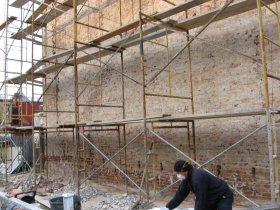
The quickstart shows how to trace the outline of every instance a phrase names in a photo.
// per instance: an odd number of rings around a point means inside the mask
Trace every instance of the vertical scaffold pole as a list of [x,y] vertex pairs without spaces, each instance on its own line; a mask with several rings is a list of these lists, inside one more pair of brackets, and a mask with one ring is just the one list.
[[264,97],[266,112],[267,127],[268,143],[268,151],[269,159],[270,175],[271,195],[271,202],[275,202],[276,198],[275,189],[275,170],[274,166],[273,147],[273,142],[272,137],[273,139],[272,130],[272,125],[271,123],[272,119],[270,111],[269,92],[268,77],[267,60],[265,50],[265,38],[263,25],[262,6],[262,2],[261,0],[257,0],[258,16],[259,27],[260,41],[260,46],[262,63],[263,75],[263,81],[264,89],[263,93]]
[[73,39],[74,51],[74,79],[75,87],[74,92],[75,92],[74,96],[75,104],[75,129],[74,133],[75,133],[74,139],[75,145],[75,164],[74,171],[76,182],[77,188],[77,192],[78,196],[80,194],[80,190],[79,169],[79,159],[78,155],[79,145],[79,133],[78,122],[79,114],[78,99],[79,95],[78,90],[78,73],[77,54],[77,0],[73,0],[73,28],[74,36],[73,34],[74,40]]
[[148,139],[147,134],[148,130],[147,127],[147,123],[146,114],[147,116],[146,109],[146,91],[145,76],[144,57],[144,48],[143,29],[143,22],[141,13],[142,11],[142,5],[141,0],[139,0],[139,18],[140,38],[140,62],[141,62],[140,66],[142,74],[142,88],[143,108],[143,114],[144,138],[144,156],[145,166],[146,170],[144,170],[145,181],[146,187],[147,200],[149,203],[149,183],[148,168],[149,170],[148,163],[148,156],[147,141]]

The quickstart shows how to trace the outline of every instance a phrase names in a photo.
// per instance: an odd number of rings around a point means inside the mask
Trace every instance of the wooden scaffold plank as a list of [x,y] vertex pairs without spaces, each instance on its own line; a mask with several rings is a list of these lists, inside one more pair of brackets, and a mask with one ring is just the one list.
[[[209,1],[210,0],[188,0],[188,1],[182,4],[176,6],[168,10],[155,15],[155,17],[162,19],[167,18],[180,12],[182,12]],[[98,43],[109,39],[128,31],[138,26],[139,24],[139,20],[138,20],[119,28],[100,37],[91,41],[90,43]],[[69,50],[55,55],[52,55],[46,58],[41,59],[41,61],[39,61],[26,72],[28,73],[34,71],[40,67],[46,62],[43,61],[47,61],[68,55],[74,50],[72,49]],[[77,49],[80,50],[84,50],[91,47],[87,46],[84,46]],[[27,29],[23,29],[23,33],[25,34],[29,34],[30,33]],[[17,37],[16,33],[13,37],[13,38]],[[105,52],[104,56],[108,55]]]
[[49,5],[50,4],[56,1],[53,0],[44,0],[34,12],[33,17],[32,16],[32,15],[24,22],[31,24],[32,22],[32,18],[33,18],[36,19],[39,15],[43,13],[45,9],[47,9]]
[[[238,2],[234,3],[231,5],[219,16],[214,20],[216,21],[220,20],[249,11],[257,7],[255,0],[245,0]],[[186,19],[176,24],[178,26],[188,30],[204,25],[219,9],[213,10],[200,15]],[[125,37],[104,47],[105,48],[112,46],[121,46],[124,48],[128,48],[139,44],[139,33],[135,33],[135,34],[129,37]],[[145,39],[151,40],[166,35],[166,30],[162,29],[161,31],[159,26],[154,26],[144,30],[143,33],[145,35]],[[106,50],[102,50],[99,52],[93,53],[89,55],[85,55],[77,58],[77,63],[82,63],[87,62],[93,59],[94,57],[97,58],[109,55],[113,53],[113,52]],[[38,71],[46,74],[52,73],[62,66],[62,64],[57,65],[51,65],[44,68]],[[266,4],[271,4],[276,0],[264,0]],[[19,78],[15,78],[10,80],[15,83]],[[73,64],[73,59],[68,61],[68,64]],[[172,33],[175,31],[169,30],[168,33]],[[22,75],[22,77],[27,77],[27,75]],[[87,47],[83,46],[83,50]],[[35,63],[38,69],[41,65],[37,66]],[[68,52],[63,55],[69,54]],[[73,52],[70,49],[69,52]],[[35,68],[32,69],[35,71]],[[96,41],[96,39],[92,41]]]
[[5,22],[0,25],[0,31],[4,29],[7,25],[11,24],[13,21],[17,20],[17,17],[13,16],[12,16],[8,18]]
[[[50,22],[56,18],[60,16],[65,12],[71,9],[73,5],[73,0],[67,0],[62,3],[57,5],[54,9],[51,10],[47,13],[42,15],[34,21],[34,31],[38,30],[42,27],[43,27]],[[25,28],[21,30],[15,34],[10,37],[13,39],[22,39],[26,37],[27,36],[32,34],[32,25],[30,25]],[[79,0],[78,3],[79,5],[87,0]]]
[[[234,3],[227,8],[222,14],[214,20],[217,21],[237,15],[251,10],[257,7],[255,0],[242,0],[244,1]],[[184,20],[175,25],[183,28],[187,30],[193,29],[197,27],[203,26],[219,9],[215,9],[206,13]],[[124,48],[128,48],[139,44],[139,32],[129,37],[126,37],[122,39],[110,44],[113,46],[121,46]],[[166,35],[166,30],[162,29],[158,26],[155,26],[150,28],[143,30],[143,34],[145,35],[144,39],[150,40],[158,38]],[[94,58],[103,57],[111,54],[114,52],[104,51],[97,52],[89,55],[82,56],[77,58],[77,62],[80,63],[88,62]],[[54,72],[58,68],[63,65],[52,65],[47,67],[46,67],[38,71],[40,72],[42,71],[47,74]],[[270,4],[274,2],[274,0],[266,0],[265,3]],[[67,63],[69,64],[73,64],[73,58]],[[168,33],[173,33],[174,31],[169,30]]]
[[24,5],[30,1],[31,0],[17,0],[13,1],[10,5],[10,6],[18,8],[20,8]]

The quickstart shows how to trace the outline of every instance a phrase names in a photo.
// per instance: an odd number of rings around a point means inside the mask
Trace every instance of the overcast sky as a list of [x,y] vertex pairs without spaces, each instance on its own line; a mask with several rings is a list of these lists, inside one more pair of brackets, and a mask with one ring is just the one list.
[[[19,76],[21,72],[25,72],[31,67],[32,55],[32,45],[30,41],[22,40],[24,41],[19,40],[7,39],[7,50],[6,47],[5,40],[6,32],[9,38],[12,34],[17,32],[21,26],[21,20],[23,20],[25,16],[30,17],[31,13],[27,14],[28,11],[15,8],[9,6],[8,13],[8,17],[13,16],[17,17],[17,20],[10,24],[7,31],[4,29],[0,32],[1,36],[0,43],[1,52],[0,50],[0,77],[1,87],[4,80],[4,72],[6,68],[6,75],[7,79]],[[8,0],[0,0],[0,24],[6,21],[7,17],[6,4]],[[18,89],[20,85],[7,85],[7,90],[6,95],[10,96],[14,94]],[[38,59],[42,58],[42,51],[40,46],[34,45],[34,49],[33,58]],[[31,87],[24,84],[22,90],[23,94],[30,98],[32,97],[32,92]],[[36,94],[42,93],[41,88],[37,87],[35,89]],[[8,51],[8,56],[5,69],[5,51]],[[4,89],[3,86],[0,92],[1,96],[3,99]],[[32,3],[30,3],[25,6],[26,9],[30,7]],[[16,60],[21,60],[21,58],[26,62],[13,61]],[[14,0],[9,0],[10,5]],[[28,24],[23,24],[24,29]],[[36,99],[39,96],[35,96]],[[41,31],[38,33],[41,34]],[[8,60],[13,59],[15,60]]]

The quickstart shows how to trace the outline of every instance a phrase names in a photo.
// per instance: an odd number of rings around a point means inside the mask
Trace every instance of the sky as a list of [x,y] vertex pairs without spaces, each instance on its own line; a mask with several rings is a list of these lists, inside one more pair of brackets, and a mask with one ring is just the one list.
[[[20,76],[21,72],[23,73],[27,71],[32,65],[31,63],[32,59],[32,43],[26,40],[20,41],[22,40],[5,39],[6,35],[9,37],[14,33],[18,31],[22,23],[21,23],[25,16],[29,17],[31,14],[27,10],[23,10],[8,6],[8,16],[7,13],[7,1],[10,5],[14,0],[0,0],[0,24],[4,23],[9,16],[14,16],[18,19],[8,26],[8,30],[4,29],[0,31],[0,84],[1,82],[0,98],[4,98],[5,92],[4,86],[2,87],[3,82],[5,79],[5,69],[6,71],[6,80],[15,77]],[[10,98],[13,94],[19,90],[19,85],[12,84],[10,85],[6,85],[6,97]],[[41,46],[34,45],[33,55],[33,59],[37,60],[42,58],[42,51]],[[22,87],[22,93],[30,99],[32,98],[32,89],[31,85],[24,84]],[[35,86],[34,89],[34,99],[38,98],[42,92],[42,88]],[[25,7],[25,9],[30,8],[31,4],[32,3],[28,3]],[[5,52],[7,52],[7,58],[5,63]],[[26,62],[15,61],[17,60],[21,60],[21,58]],[[28,24],[23,24],[24,29]],[[40,30],[37,34],[43,34]],[[7,40],[7,45],[5,44]]]

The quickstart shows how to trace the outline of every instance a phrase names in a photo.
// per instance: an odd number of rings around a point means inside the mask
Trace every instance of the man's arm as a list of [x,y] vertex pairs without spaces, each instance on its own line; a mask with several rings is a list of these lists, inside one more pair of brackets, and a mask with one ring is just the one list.
[[180,184],[180,185],[175,195],[172,199],[173,200],[170,200],[166,206],[169,210],[171,210],[175,208],[181,204],[183,200],[187,197],[190,191],[187,187],[186,183],[184,182],[186,181],[182,181]]

